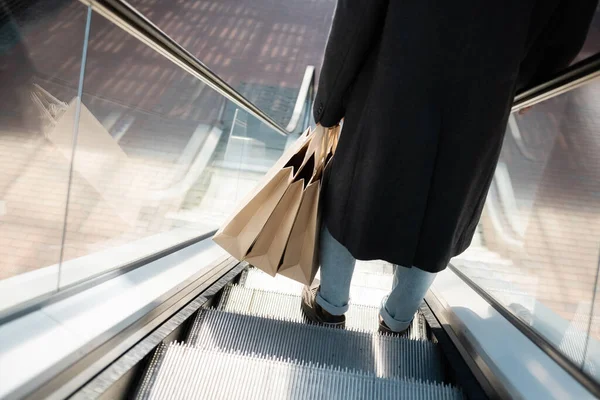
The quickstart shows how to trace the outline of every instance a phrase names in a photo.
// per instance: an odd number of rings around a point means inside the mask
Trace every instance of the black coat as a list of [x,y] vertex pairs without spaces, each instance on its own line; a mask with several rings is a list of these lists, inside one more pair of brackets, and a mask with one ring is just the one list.
[[358,259],[379,259],[432,272],[443,270],[451,258],[468,248],[479,219],[499,155],[511,106],[517,87],[543,78],[568,65],[582,47],[598,0],[510,0],[498,1],[468,0],[339,0],[325,54],[314,109],[315,120],[325,126],[332,126],[345,118],[336,155],[326,173],[323,198],[325,222],[333,236]]

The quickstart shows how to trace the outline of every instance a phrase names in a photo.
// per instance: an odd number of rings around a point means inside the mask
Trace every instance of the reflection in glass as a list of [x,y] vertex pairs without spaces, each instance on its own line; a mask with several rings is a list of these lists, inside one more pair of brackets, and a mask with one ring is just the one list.
[[[534,328],[577,365],[582,366],[587,348],[589,369],[600,367],[600,352],[591,353],[600,337],[596,331],[592,311],[598,266],[600,233],[600,83],[596,82],[537,105],[528,114],[511,116],[500,159],[477,234],[471,247],[466,253],[453,260],[454,264],[524,321]],[[590,323],[593,328],[588,342]]]
[[[64,145],[72,149],[74,114],[65,112],[68,104],[76,97],[79,83],[87,8],[78,2],[64,1],[22,3],[0,0],[0,86],[2,90],[0,103],[0,312],[30,298],[56,290],[58,267],[60,260],[71,153],[59,151],[49,138],[56,134],[64,137]],[[24,277],[18,276],[25,273],[31,273]]]
[[[216,229],[295,138],[280,135],[103,18],[94,14],[86,25],[87,9],[79,3],[58,0],[51,3],[39,3],[39,13],[24,12],[21,18],[2,19],[3,42],[0,63],[2,85],[8,95],[2,99],[0,151],[4,152],[1,163],[0,234],[3,252],[0,281],[0,310],[43,293],[66,287]],[[49,15],[28,26],[28,15]],[[23,288],[36,288],[34,296]],[[84,45],[86,26],[90,33]],[[37,274],[24,274],[32,269]]]
[[600,296],[598,296],[598,292],[600,289],[600,256],[599,254],[598,263],[598,270],[597,279],[595,285],[595,294],[594,301],[591,312],[591,322],[589,320],[587,340],[585,346],[585,357],[583,361],[584,371],[593,377],[595,380],[600,382]]
[[[238,201],[256,182],[279,156],[288,140],[235,107],[220,95],[100,16],[94,14],[91,25],[73,165],[60,283],[61,287],[120,266],[218,228]],[[50,139],[60,149],[66,144],[65,138],[54,136]]]
[[321,64],[336,2],[335,0],[315,0],[299,2],[295,0],[254,0],[250,1],[228,0],[189,0],[183,1],[133,0],[129,2],[155,24],[234,88],[245,96],[285,128],[289,121],[307,65],[317,66]]

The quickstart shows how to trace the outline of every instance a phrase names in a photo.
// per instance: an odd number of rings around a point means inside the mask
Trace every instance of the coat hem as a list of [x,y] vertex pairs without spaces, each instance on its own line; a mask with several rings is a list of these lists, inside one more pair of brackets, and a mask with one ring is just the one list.
[[381,260],[394,265],[398,265],[407,268],[416,268],[431,273],[437,273],[446,269],[450,261],[450,259],[444,263],[442,263],[431,268],[423,265],[418,260],[413,260],[409,262],[405,260],[397,259],[394,257],[390,257],[383,255],[379,256],[375,256],[371,254],[366,254],[366,252],[357,251],[353,245],[347,242],[344,238],[335,228],[335,224],[331,223],[327,217],[325,217],[323,223],[333,238],[346,248],[355,259],[359,261],[370,261]]

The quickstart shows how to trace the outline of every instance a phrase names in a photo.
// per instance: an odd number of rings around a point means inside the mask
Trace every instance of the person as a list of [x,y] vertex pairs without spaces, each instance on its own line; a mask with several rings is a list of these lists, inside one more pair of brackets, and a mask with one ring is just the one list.
[[338,0],[322,66],[313,112],[315,121],[325,127],[337,126],[343,118],[342,130],[336,153],[325,171],[322,196],[323,224],[320,242],[321,286],[305,287],[302,296],[302,311],[311,322],[343,327],[348,306],[350,284],[356,260],[385,260],[395,266],[391,293],[383,301],[380,311],[380,332],[399,335],[406,330],[437,273],[445,269],[450,259],[464,251],[472,240],[494,172],[515,93],[521,88],[542,81],[570,64],[584,43],[598,0],[508,0],[497,2],[474,0],[446,1]]

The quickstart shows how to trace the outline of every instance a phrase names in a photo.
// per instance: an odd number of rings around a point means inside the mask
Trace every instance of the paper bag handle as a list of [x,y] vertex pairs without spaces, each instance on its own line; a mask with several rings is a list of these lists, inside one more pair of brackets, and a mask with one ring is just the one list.
[[331,128],[326,128],[319,125],[315,129],[315,135],[313,139],[315,143],[314,148],[315,146],[314,152],[316,160],[315,164],[315,168],[324,162],[327,155],[331,152],[333,153],[337,147],[338,140],[341,127],[339,125],[335,127]]

